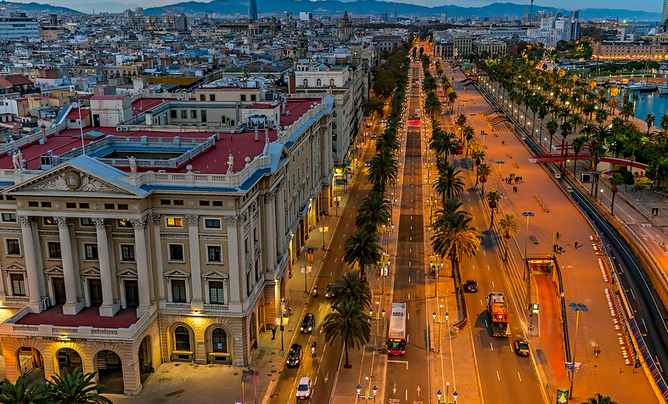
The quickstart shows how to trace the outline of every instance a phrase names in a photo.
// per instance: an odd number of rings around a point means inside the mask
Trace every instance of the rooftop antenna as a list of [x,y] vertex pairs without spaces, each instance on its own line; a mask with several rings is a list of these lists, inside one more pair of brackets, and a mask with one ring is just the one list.
[[81,102],[79,98],[78,100],[78,114],[80,130],[80,136],[82,149],[82,153],[84,156],[86,155],[84,138],[83,125],[82,117],[81,112]]

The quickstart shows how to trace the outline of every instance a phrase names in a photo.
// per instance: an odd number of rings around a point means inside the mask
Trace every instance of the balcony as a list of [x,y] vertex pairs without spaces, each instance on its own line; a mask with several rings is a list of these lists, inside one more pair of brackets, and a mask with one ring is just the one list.
[[155,310],[138,318],[135,308],[122,310],[112,317],[100,317],[97,307],[86,308],[76,315],[64,315],[61,306],[56,306],[40,313],[32,313],[30,309],[26,307],[0,325],[0,335],[5,335],[35,337],[54,337],[62,339],[91,339],[133,341],[146,329],[155,317]]

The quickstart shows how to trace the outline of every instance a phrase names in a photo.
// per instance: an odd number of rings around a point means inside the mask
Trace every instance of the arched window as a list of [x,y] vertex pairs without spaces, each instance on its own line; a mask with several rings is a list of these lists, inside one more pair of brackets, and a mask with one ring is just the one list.
[[308,87],[308,79],[303,79],[303,87]]
[[316,84],[317,87],[321,87],[322,85],[321,79],[317,79]]
[[227,353],[227,337],[225,331],[221,328],[215,328],[212,333],[212,351],[216,353]]
[[186,327],[182,326],[177,326],[174,330],[175,350],[180,351],[190,351],[190,336],[189,332]]

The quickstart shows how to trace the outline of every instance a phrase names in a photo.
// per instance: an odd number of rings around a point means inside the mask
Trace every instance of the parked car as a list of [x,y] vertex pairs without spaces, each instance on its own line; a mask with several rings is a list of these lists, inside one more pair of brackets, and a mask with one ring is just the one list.
[[468,293],[476,293],[478,290],[477,286],[477,282],[474,280],[466,280],[463,286],[464,291]]
[[296,343],[291,345],[287,358],[286,363],[287,368],[294,368],[299,367],[301,362],[302,356],[302,346]]
[[528,342],[524,337],[520,337],[516,339],[515,340],[513,344],[514,350],[517,355],[523,357],[527,357],[530,355],[530,351]]
[[327,285],[325,294],[325,298],[330,299],[335,298],[334,285],[335,284],[331,283]]
[[314,314],[310,313],[307,313],[304,317],[301,323],[300,330],[303,333],[310,333],[312,332],[314,327],[315,327],[315,321]]
[[297,400],[309,400],[311,395],[311,383],[309,377],[302,377],[299,381],[296,392],[296,396]]

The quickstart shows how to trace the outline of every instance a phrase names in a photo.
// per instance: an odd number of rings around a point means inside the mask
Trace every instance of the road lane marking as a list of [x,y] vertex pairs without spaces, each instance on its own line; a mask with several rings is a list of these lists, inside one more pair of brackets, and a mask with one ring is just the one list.
[[408,389],[405,389],[405,400],[408,401]]
[[494,351],[494,348],[492,342],[489,343],[489,344],[492,351]]
[[517,372],[517,376],[520,382],[522,382],[521,374],[520,373],[518,369]]
[[501,382],[501,378],[500,374],[498,370],[496,370],[496,375],[499,382]]

